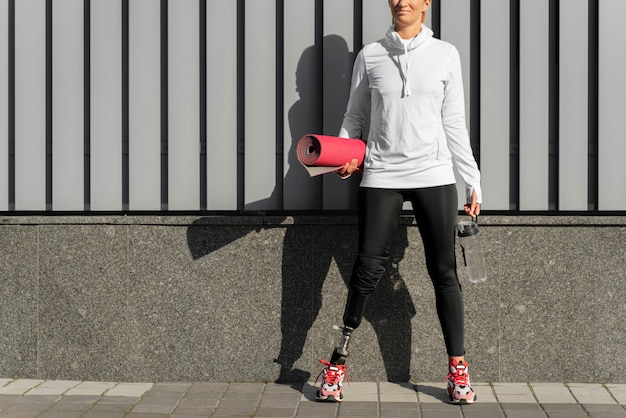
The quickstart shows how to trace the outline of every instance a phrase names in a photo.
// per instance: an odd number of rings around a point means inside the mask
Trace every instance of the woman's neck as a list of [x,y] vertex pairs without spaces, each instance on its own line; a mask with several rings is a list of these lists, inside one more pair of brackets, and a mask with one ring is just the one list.
[[402,27],[397,24],[394,25],[394,29],[402,39],[411,39],[416,37],[421,31],[422,27],[421,23],[420,24]]

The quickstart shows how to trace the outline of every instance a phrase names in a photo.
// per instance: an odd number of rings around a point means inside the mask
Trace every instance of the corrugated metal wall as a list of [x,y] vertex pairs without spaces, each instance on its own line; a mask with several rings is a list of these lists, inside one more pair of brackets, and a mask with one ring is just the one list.
[[[295,160],[294,143],[305,133],[336,134],[346,105],[353,59],[362,44],[381,38],[391,21],[386,0],[0,0],[0,211],[8,213],[27,211],[256,211],[337,210],[353,208],[356,178],[345,182],[331,175],[310,179]],[[626,8],[624,0],[434,0],[427,22],[441,38],[456,44],[463,60],[468,122],[473,146],[483,174],[484,210],[502,211],[589,212],[626,211],[626,83],[620,82],[626,73],[626,28],[622,21]]]

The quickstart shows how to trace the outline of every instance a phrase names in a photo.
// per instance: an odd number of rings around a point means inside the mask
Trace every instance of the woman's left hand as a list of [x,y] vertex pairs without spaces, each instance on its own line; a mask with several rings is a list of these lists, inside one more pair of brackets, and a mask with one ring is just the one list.
[[344,166],[334,172],[338,175],[343,179],[346,179],[351,176],[352,173],[357,170],[358,166],[358,160],[356,159],[352,159],[351,162],[346,163]]
[[471,203],[467,204],[464,205],[464,209],[466,214],[473,218],[477,217],[480,213],[480,203],[477,203],[477,196],[475,191],[473,189],[471,197]]

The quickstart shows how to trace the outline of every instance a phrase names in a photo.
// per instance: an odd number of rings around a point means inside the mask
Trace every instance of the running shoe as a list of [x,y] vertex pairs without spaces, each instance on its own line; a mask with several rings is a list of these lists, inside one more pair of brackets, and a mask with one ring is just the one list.
[[450,371],[447,378],[448,384],[447,390],[449,395],[449,402],[453,404],[471,404],[476,402],[477,398],[470,384],[470,379],[468,369],[468,363],[463,361],[458,361],[452,360],[450,364]]
[[322,376],[322,383],[316,394],[316,401],[343,402],[343,382],[347,377],[346,372],[348,368],[344,365],[333,364],[324,360],[319,361],[326,366],[320,373],[316,379],[316,384],[320,376]]

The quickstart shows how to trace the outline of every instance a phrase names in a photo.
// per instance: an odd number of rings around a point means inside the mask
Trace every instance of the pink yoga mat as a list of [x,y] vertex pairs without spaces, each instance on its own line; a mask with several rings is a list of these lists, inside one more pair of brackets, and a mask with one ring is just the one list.
[[341,167],[346,163],[356,158],[360,167],[363,162],[366,147],[365,142],[359,139],[341,138],[332,136],[308,134],[304,136],[298,141],[296,149],[297,157],[310,174],[310,176],[315,176],[333,171]]

